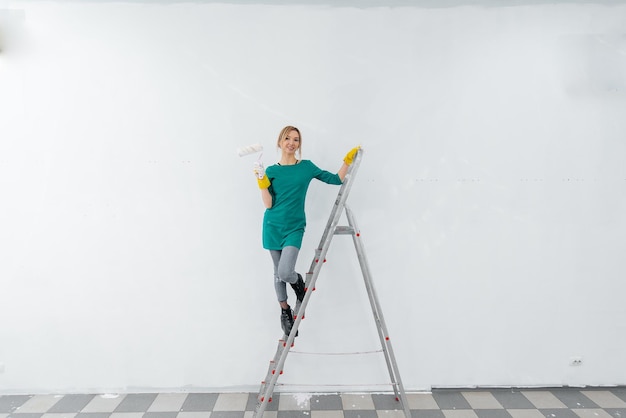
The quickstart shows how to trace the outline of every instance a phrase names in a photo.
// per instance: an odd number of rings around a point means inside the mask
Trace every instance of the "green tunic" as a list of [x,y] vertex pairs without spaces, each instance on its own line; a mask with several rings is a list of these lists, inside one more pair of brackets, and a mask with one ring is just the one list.
[[269,190],[273,200],[272,207],[265,211],[263,223],[263,248],[270,250],[281,250],[287,246],[294,246],[300,249],[306,224],[305,209],[305,198],[311,180],[315,178],[328,184],[340,185],[342,182],[339,176],[319,168],[309,160],[301,160],[297,164],[285,166],[276,164],[267,168],[266,173],[271,183]]

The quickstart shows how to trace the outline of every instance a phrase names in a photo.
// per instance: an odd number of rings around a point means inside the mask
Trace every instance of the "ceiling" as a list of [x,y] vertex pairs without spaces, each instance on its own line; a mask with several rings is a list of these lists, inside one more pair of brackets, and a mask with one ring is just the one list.
[[334,7],[350,7],[361,8],[384,7],[406,7],[429,8],[443,8],[463,6],[504,7],[527,5],[572,4],[622,5],[626,4],[626,0],[56,0],[56,2],[89,2],[96,3],[115,2],[157,4],[192,3],[216,3],[250,5],[314,5]]

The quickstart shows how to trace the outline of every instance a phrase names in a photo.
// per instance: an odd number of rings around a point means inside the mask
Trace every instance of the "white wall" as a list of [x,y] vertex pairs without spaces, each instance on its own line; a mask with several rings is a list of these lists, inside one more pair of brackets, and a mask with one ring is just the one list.
[[[405,386],[416,391],[438,386],[508,385],[517,386],[626,384],[625,270],[626,226],[626,6],[556,4],[512,7],[349,7],[195,3],[8,2],[1,5],[14,24],[0,54],[0,330],[0,393],[166,390],[256,390],[281,334],[272,283],[271,262],[260,241],[262,206],[250,168],[254,157],[237,158],[236,146],[263,142],[267,165],[277,159],[272,147],[282,125],[294,124],[302,129],[304,156],[334,172],[350,147],[361,143],[366,151],[350,200],[360,225]],[[295,347],[303,351],[365,351],[379,347],[350,239],[338,237],[332,246]],[[387,372],[381,357],[312,358],[291,354],[283,383],[311,384],[308,390],[328,390],[327,383],[379,390]],[[309,224],[299,263],[300,271],[307,270],[338,188],[313,183],[307,205]],[[583,357],[582,366],[569,366],[572,356]]]

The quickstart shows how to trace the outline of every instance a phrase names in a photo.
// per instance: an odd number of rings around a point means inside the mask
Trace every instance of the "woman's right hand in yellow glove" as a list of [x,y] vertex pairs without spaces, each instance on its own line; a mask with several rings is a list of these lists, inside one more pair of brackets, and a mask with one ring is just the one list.
[[256,161],[253,166],[253,171],[257,179],[258,185],[260,189],[268,189],[271,184],[270,179],[266,176],[264,167],[262,162]]

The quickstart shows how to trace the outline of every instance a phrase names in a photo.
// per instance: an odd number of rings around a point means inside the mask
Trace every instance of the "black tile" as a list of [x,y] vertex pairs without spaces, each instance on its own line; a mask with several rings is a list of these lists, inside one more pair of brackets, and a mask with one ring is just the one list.
[[181,408],[181,411],[188,412],[212,411],[215,404],[219,395],[220,394],[214,393],[192,393],[187,396]]
[[7,418],[39,418],[43,416],[45,414],[41,413],[26,413],[18,414],[20,413],[15,413],[13,414],[9,414]]
[[504,409],[475,409],[474,411],[479,418],[512,418],[512,417],[508,411]]
[[178,414],[178,412],[173,412],[175,411],[169,412],[145,412],[142,418],[175,418]]
[[8,413],[13,412],[17,408],[23,405],[27,401],[32,397],[29,395],[7,395],[3,396],[0,396],[0,413]]
[[610,389],[611,393],[612,393],[621,399],[626,402],[626,387],[621,387],[617,388],[614,388]]
[[158,394],[154,393],[149,393],[145,394],[130,394],[126,395],[122,401],[117,407],[114,412],[118,413],[121,412],[143,412],[147,411],[152,404],[156,398]]
[[542,409],[538,410],[546,417],[549,418],[579,418],[578,415],[569,409],[561,408],[557,409]]
[[609,414],[614,417],[617,418],[622,418],[626,417],[626,408],[605,408],[604,410]]
[[243,418],[245,412],[243,411],[212,411],[210,415],[211,418]]
[[344,410],[343,413],[344,414],[344,418],[378,418],[377,411],[375,410]]
[[[306,410],[294,411],[296,410],[292,410],[288,411],[278,411],[277,416],[277,418],[295,418],[299,417],[308,418],[311,416],[310,411]],[[211,415],[211,418],[213,418],[213,415]]]
[[77,418],[107,418],[112,414],[105,412],[94,412],[92,413],[79,413],[74,417]]
[[506,409],[535,409],[535,406],[519,391],[511,389],[507,389],[505,390],[492,390],[491,393],[502,406]]
[[376,409],[379,410],[403,410],[403,406],[401,402],[397,400],[395,394],[372,394],[371,396]]
[[342,400],[340,395],[331,394],[333,395],[313,395],[310,400],[310,410],[342,410],[343,408]]
[[441,410],[438,409],[434,410],[411,410],[411,414],[412,418],[444,418],[445,416],[444,414]]
[[448,410],[455,409],[472,409],[470,405],[460,392],[454,391],[443,390],[441,391],[433,391],[432,395],[434,399],[437,403],[440,409]]
[[549,391],[555,396],[569,408],[599,408],[599,406],[592,401],[586,396],[578,390],[566,389],[553,389]]
[[246,411],[254,411],[258,402],[258,393],[249,393],[247,402],[246,407]]
[[91,394],[87,395],[79,394],[73,395],[65,395],[48,410],[47,413],[78,413],[93,399],[95,395]]

